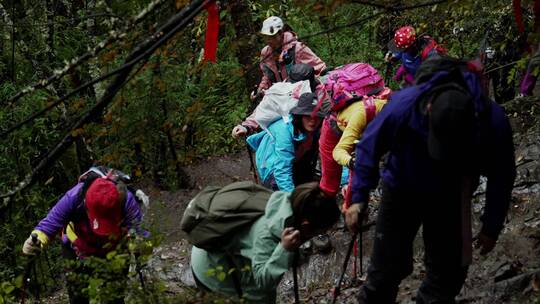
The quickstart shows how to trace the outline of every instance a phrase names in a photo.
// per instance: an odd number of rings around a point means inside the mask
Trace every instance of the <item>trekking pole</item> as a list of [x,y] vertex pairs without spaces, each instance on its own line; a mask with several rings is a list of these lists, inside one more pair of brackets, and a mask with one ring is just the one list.
[[385,79],[385,85],[388,86],[391,79],[390,80],[390,75],[392,68],[392,64],[389,60],[389,62],[386,62]]
[[[35,301],[33,302],[37,303],[35,302],[41,303],[40,294],[40,288],[37,279],[38,279],[37,266],[35,260],[33,264],[34,279],[33,284],[35,291]],[[43,280],[43,277],[42,278]]]
[[298,265],[299,253],[299,249],[296,249],[293,258],[293,288],[294,292],[295,304],[299,304],[300,302],[299,298],[298,281],[297,269]]
[[[25,267],[25,269],[23,279],[23,284],[21,294],[21,304],[24,304],[26,299],[28,283],[32,280],[30,278],[32,273],[33,271],[34,273],[34,279],[38,277],[37,276],[35,266],[35,262],[37,258],[37,254],[36,256],[31,256]],[[39,244],[39,242],[37,234],[33,233],[31,235],[32,244],[37,245]],[[39,291],[38,294],[39,296]]]
[[[352,200],[352,189],[351,191],[352,186],[353,174],[353,170],[349,170],[349,179],[348,186],[345,199],[345,207],[348,208],[350,207]],[[355,258],[354,257],[353,266],[353,278],[355,279],[357,278],[358,260],[358,253],[359,255],[358,248],[358,244],[356,241],[353,246],[353,254]],[[357,141],[354,142],[357,143]]]
[[[332,303],[335,304],[338,296],[340,295],[341,285],[344,278],[345,273],[354,247],[357,240],[357,234],[360,234],[360,243],[362,242],[361,237],[362,231],[369,228],[375,224],[373,223],[368,223],[365,225],[359,225],[359,232],[355,233],[352,237],[348,247],[347,252],[340,277],[340,278],[336,286],[333,290],[333,299]],[[363,219],[363,213],[359,212],[358,216],[360,221]],[[362,263],[362,257],[359,262]]]
[[341,287],[341,284],[343,280],[350,258],[356,239],[356,233],[352,238],[349,244],[342,270],[339,280],[336,286],[333,291],[333,299],[332,304],[335,304],[338,296],[339,296]]
[[256,170],[255,164],[253,158],[252,152],[250,148],[248,143],[246,141],[246,146],[250,162],[250,170],[253,176],[255,183],[259,184],[259,182]]
[[361,281],[361,279],[363,275],[363,242],[362,244],[363,238],[363,228],[361,228],[359,232],[358,241],[358,247],[359,265],[360,273],[359,277]]
[[143,273],[142,274],[142,269],[141,264],[138,259],[138,256],[135,256],[136,261],[136,265],[135,265],[137,273],[138,273],[139,280],[142,288],[145,293],[146,293],[146,286]]

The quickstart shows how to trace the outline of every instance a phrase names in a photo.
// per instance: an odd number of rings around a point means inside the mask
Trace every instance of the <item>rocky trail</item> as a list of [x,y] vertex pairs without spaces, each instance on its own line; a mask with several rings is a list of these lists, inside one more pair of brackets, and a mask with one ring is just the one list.
[[[473,264],[470,268],[468,277],[459,299],[461,303],[536,303],[540,297],[540,171],[539,163],[540,151],[540,101],[535,98],[523,98],[507,103],[505,107],[513,126],[518,173],[507,223],[494,251],[485,257],[475,252]],[[149,193],[155,201],[147,220],[152,227],[164,235],[163,243],[155,252],[155,257],[149,264],[149,272],[165,281],[169,292],[178,293],[194,285],[189,265],[190,245],[184,240],[178,226],[184,208],[197,191],[207,185],[222,185],[239,180],[251,179],[247,152],[223,157],[209,158],[187,169],[192,179],[194,189],[171,192],[162,191],[152,188]],[[327,253],[312,253],[307,256],[299,271],[300,292],[303,303],[332,303],[331,290],[339,278],[347,248],[351,237],[341,223],[330,233],[333,249]],[[355,303],[357,288],[365,277],[365,271],[368,267],[373,229],[364,234],[363,261],[364,277],[352,278],[352,258],[346,275],[338,303]],[[398,300],[402,303],[413,303],[415,292],[424,275],[422,241],[419,235],[415,244],[415,271],[401,285]],[[473,203],[473,230],[479,231],[479,218],[483,210],[485,184],[484,180],[475,195]],[[290,272],[285,275],[279,288],[280,303],[293,302],[292,277]]]
[[[466,282],[458,299],[460,303],[540,303],[540,144],[540,98],[517,99],[504,105],[513,126],[516,151],[517,176],[512,197],[512,203],[506,225],[493,252],[485,257],[475,252]],[[148,184],[142,186],[153,201],[145,219],[146,225],[154,233],[162,238],[162,242],[154,251],[154,256],[143,271],[148,279],[155,277],[165,282],[165,291],[173,296],[184,294],[193,295],[195,285],[189,265],[191,247],[179,227],[180,219],[187,204],[198,191],[208,185],[225,185],[235,181],[252,179],[247,151],[231,155],[208,158],[185,168],[192,181],[192,190],[165,191]],[[302,303],[332,303],[332,290],[339,278],[351,236],[344,228],[342,221],[329,233],[333,248],[328,253],[310,252],[304,256],[299,272],[300,295]],[[354,278],[352,271],[353,257],[347,270],[338,303],[356,303],[356,295],[368,268],[374,228],[364,233],[363,252],[363,265],[364,275]],[[422,240],[420,232],[415,243],[414,272],[401,283],[398,299],[398,303],[414,303],[416,290],[424,277]],[[480,229],[479,218],[483,211],[485,184],[484,179],[475,194],[473,202],[473,234]],[[289,271],[279,285],[278,298],[280,303],[294,303],[292,275]],[[65,292],[61,291],[49,299],[48,304],[66,300]],[[378,191],[373,192],[374,207],[369,217],[375,220]]]

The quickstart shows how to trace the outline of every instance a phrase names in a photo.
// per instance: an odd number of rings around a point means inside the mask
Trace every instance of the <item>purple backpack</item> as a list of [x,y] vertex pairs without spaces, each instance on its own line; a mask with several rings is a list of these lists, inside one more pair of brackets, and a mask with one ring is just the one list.
[[332,111],[338,111],[353,102],[359,100],[369,92],[375,89],[384,87],[384,80],[379,74],[377,70],[367,63],[350,63],[330,72],[324,84],[325,90],[329,92],[332,102]]

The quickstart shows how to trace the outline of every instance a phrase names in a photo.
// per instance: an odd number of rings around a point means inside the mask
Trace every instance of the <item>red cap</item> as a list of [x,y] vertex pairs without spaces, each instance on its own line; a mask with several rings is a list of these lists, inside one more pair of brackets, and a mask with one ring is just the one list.
[[413,45],[416,39],[416,33],[415,29],[411,26],[404,26],[395,31],[394,38],[394,42],[395,46],[399,49],[406,49]]
[[87,212],[92,230],[95,234],[103,236],[118,235],[121,233],[121,229],[120,225],[122,220],[122,203],[119,201],[120,195],[115,184],[107,179],[99,178],[92,183],[87,191],[85,196]]

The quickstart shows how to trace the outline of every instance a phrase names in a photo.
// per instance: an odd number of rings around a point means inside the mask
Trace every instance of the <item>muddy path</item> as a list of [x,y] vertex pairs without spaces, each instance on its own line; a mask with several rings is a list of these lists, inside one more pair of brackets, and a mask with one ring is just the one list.
[[[490,255],[484,257],[476,253],[466,282],[459,297],[460,303],[536,303],[540,297],[540,152],[539,101],[534,99],[519,99],[505,106],[515,132],[516,160],[518,171],[507,223],[495,249]],[[177,293],[194,284],[189,265],[190,246],[182,237],[179,224],[182,213],[190,199],[205,185],[224,185],[235,181],[252,179],[247,151],[228,156],[205,159],[199,163],[186,168],[193,181],[193,189],[176,191],[161,191],[151,186],[146,187],[154,202],[147,217],[148,225],[163,235],[163,242],[155,251],[155,257],[149,264],[149,271],[166,282],[168,292]],[[339,278],[343,262],[351,236],[343,227],[343,223],[338,223],[330,233],[333,249],[327,253],[308,253],[299,271],[300,292],[303,303],[332,303],[331,290]],[[369,263],[373,233],[373,228],[364,234],[362,266],[364,275],[355,277],[352,272],[352,260],[346,275],[338,303],[356,303],[357,292]],[[425,274],[423,263],[423,247],[420,232],[415,243],[414,272],[401,283],[398,299],[399,303],[414,303],[415,293]],[[473,231],[480,231],[479,218],[483,211],[485,184],[485,179],[477,191],[473,204]],[[285,275],[279,288],[279,302],[293,303],[292,277],[290,272]],[[377,194],[376,190],[373,198],[376,208]],[[376,219],[375,208],[370,217]]]

